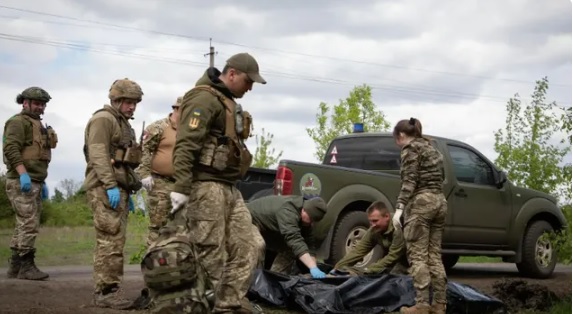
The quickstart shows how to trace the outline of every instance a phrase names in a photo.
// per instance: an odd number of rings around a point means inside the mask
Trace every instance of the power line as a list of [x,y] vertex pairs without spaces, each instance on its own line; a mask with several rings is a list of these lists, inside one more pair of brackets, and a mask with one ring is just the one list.
[[[105,50],[78,43],[73,43],[62,41],[44,39],[36,37],[13,35],[4,33],[0,33],[0,40],[6,40],[34,44],[50,46],[82,51],[140,59],[200,67],[205,68],[204,64],[200,62],[195,62],[183,59],[153,56],[137,53],[126,52]],[[368,84],[372,89],[381,90],[390,93],[424,97],[427,100],[440,100],[440,98],[432,98],[428,99],[428,96],[447,98],[488,99],[495,102],[506,102],[507,98],[503,97],[463,93],[453,93],[430,89],[416,88],[410,88],[402,86],[374,84]],[[263,74],[275,77],[316,82],[337,85],[358,85],[357,83],[338,79],[309,76],[291,73],[270,71],[261,71]]]
[[[323,59],[337,61],[368,65],[389,68],[446,75],[453,76],[467,77],[484,80],[488,80],[501,81],[530,84],[535,83],[530,81],[506,78],[500,78],[462,73],[424,69],[399,65],[385,64],[366,61],[348,59],[322,55],[317,55],[291,51],[287,51],[278,49],[252,46],[226,41],[218,41],[214,41],[226,45],[230,45],[271,52]],[[170,36],[195,40],[206,40],[211,38],[173,33],[146,29],[115,24],[92,20],[83,19],[56,14],[42,12],[31,10],[0,5],[0,8],[22,12],[58,18],[96,24],[102,26],[106,26],[159,35]],[[552,86],[570,87],[570,84],[556,83],[552,83]]]

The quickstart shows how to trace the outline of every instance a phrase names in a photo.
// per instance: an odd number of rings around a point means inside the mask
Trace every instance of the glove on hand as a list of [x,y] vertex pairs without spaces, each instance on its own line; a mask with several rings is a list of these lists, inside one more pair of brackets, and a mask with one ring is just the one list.
[[109,189],[108,188],[107,193],[110,205],[114,210],[119,204],[120,198],[120,192],[117,186],[113,188]]
[[148,191],[149,191],[153,188],[154,182],[152,175],[147,177],[141,180],[141,182],[144,188]]
[[128,198],[128,206],[129,212],[134,212],[135,210],[135,208],[132,197],[130,195]]
[[178,210],[186,204],[189,199],[190,198],[186,195],[176,192],[171,192],[170,195],[171,200],[172,208],[170,211],[171,214],[175,214]]
[[323,272],[317,267],[314,267],[310,269],[310,272],[313,278],[325,278],[326,276],[327,275]]
[[20,175],[20,181],[21,191],[26,193],[29,192],[30,192],[32,186],[31,181],[31,179],[28,173],[24,173]]
[[403,211],[402,209],[397,209],[394,215],[393,216],[392,221],[393,219],[393,224],[396,229],[402,228],[402,223],[401,225],[400,219],[402,215]]
[[47,200],[49,197],[49,190],[46,184],[45,183],[42,185],[41,196],[42,200]]

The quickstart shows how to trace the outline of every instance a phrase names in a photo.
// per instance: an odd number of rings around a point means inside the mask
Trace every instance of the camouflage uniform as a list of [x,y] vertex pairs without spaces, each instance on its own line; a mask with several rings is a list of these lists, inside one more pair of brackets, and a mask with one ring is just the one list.
[[[143,150],[141,165],[135,170],[141,179],[151,176],[153,184],[147,195],[148,202],[149,224],[149,232],[147,240],[147,247],[153,240],[157,239],[159,230],[166,222],[171,205],[169,193],[171,192],[174,181],[173,177],[172,156],[172,152],[176,137],[176,124],[171,121],[171,113],[168,117],[155,121],[146,128],[142,144]],[[179,107],[183,98],[179,96],[173,107]]]
[[[96,306],[123,309],[129,308],[132,302],[122,298],[119,287],[123,273],[124,258],[123,254],[126,238],[126,231],[130,194],[140,189],[141,185],[134,171],[138,161],[137,151],[141,149],[137,145],[134,131],[125,117],[119,110],[122,99],[133,99],[139,102],[143,94],[138,84],[127,79],[115,81],[111,86],[109,95],[112,105],[105,105],[103,109],[96,111],[88,122],[85,130],[84,145],[84,153],[87,164],[83,186],[87,193],[87,198],[93,214],[94,225],[96,233],[96,244],[94,252],[94,275],[95,287],[94,302]],[[118,207],[112,208],[110,194],[117,191],[119,195]],[[136,154],[131,156],[128,152],[127,147]]]
[[[48,174],[48,167],[51,160],[51,150],[57,146],[57,135],[51,127],[42,125],[40,115],[32,112],[29,108],[24,108],[20,113],[13,116],[6,122],[4,127],[3,146],[4,162],[7,168],[6,192],[15,213],[16,222],[13,235],[10,244],[12,254],[7,274],[9,278],[36,280],[48,279],[49,275],[39,270],[35,264],[35,240],[39,231],[42,206],[42,198],[47,198],[47,188],[44,182]],[[47,103],[51,99],[50,95],[44,90],[38,87],[29,87],[17,96],[16,102],[23,105],[25,100]],[[21,175],[17,172],[17,167],[23,167],[25,172]]]
[[[354,249],[343,257],[340,261],[338,261],[334,268],[340,270],[345,268],[354,273],[359,275],[366,274],[378,274],[387,271],[393,274],[407,274],[408,265],[406,254],[406,248],[402,231],[399,229],[395,229],[392,223],[390,223],[387,230],[383,232],[376,232],[374,228],[369,228],[363,238],[359,241]],[[361,261],[376,245],[381,246],[383,253],[383,257],[366,267],[353,267],[354,264]]]
[[[175,182],[172,194],[189,196],[188,202],[174,214],[173,220],[189,225],[190,234],[189,238],[197,248],[198,258],[204,265],[211,281],[215,287],[215,300],[213,313],[252,313],[246,295],[251,282],[251,275],[259,260],[257,243],[256,237],[260,237],[253,229],[251,216],[238,189],[234,186],[235,182],[243,176],[251,163],[252,157],[243,141],[250,131],[250,114],[240,110],[240,106],[234,102],[232,93],[219,78],[221,72],[212,66],[198,81],[195,87],[184,95],[180,111],[177,139],[174,151]],[[249,76],[258,75],[258,66],[254,58],[246,54],[240,54],[229,58],[228,64],[235,63],[234,69],[241,70]]]
[[446,299],[446,285],[447,279],[441,258],[441,245],[447,210],[447,202],[442,190],[443,177],[443,156],[425,138],[416,138],[402,148],[401,155],[401,170],[402,186],[396,203],[404,207],[404,236],[406,243],[408,259],[411,265],[410,270],[416,292],[416,306],[409,308],[402,308],[403,313],[428,313],[430,301],[430,284],[432,285],[433,295],[433,307],[445,309]]

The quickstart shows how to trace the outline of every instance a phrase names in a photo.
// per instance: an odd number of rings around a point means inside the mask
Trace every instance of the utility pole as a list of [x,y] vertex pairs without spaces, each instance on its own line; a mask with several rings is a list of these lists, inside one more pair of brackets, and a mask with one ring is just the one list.
[[217,53],[212,45],[212,40],[210,37],[210,46],[209,53],[204,54],[204,56],[210,55],[210,67],[214,67],[214,57]]

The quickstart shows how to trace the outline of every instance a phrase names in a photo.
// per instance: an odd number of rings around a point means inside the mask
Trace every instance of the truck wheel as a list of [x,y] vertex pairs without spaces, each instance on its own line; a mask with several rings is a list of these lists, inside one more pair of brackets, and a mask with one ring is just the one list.
[[534,221],[527,229],[523,239],[522,250],[522,255],[521,262],[515,264],[521,274],[528,277],[544,279],[550,277],[554,270],[557,261],[557,257],[551,243],[544,234],[553,232],[554,230],[552,226],[546,221]]
[[457,263],[459,259],[459,255],[447,254],[442,254],[442,261],[445,271],[447,272],[453,268]]
[[[353,211],[343,216],[337,224],[334,230],[333,241],[331,252],[331,258],[335,264],[336,263],[355,247],[358,242],[365,234],[369,226],[369,221],[365,212],[357,211]],[[382,251],[377,245],[373,250],[366,255],[361,262],[356,263],[354,266],[361,267],[368,265],[382,257]]]
[[272,189],[265,189],[257,192],[250,197],[248,201],[249,202],[254,200],[260,198],[267,196],[274,195],[274,190]]

